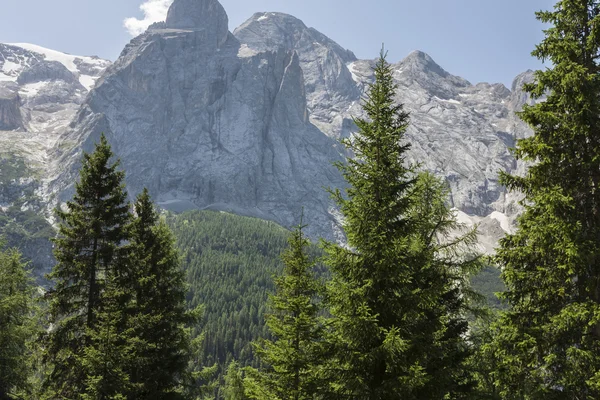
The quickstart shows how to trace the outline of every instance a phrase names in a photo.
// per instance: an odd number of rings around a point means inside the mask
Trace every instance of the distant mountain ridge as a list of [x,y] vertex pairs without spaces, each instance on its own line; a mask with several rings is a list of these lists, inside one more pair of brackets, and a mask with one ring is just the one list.
[[[69,63],[46,56],[37,68],[1,56],[10,51],[14,60],[19,59],[19,47],[0,44],[0,130],[0,152],[9,149],[42,171],[38,193],[51,206],[70,197],[82,149],[89,151],[101,132],[105,132],[127,171],[129,189],[134,194],[146,186],[163,207],[177,211],[209,208],[272,220],[284,226],[296,225],[303,206],[311,236],[342,240],[339,216],[324,187],[343,187],[344,181],[331,163],[349,157],[337,139],[350,136],[355,128],[352,117],[361,116],[361,98],[372,79],[371,60],[358,60],[353,53],[291,15],[267,12],[257,13],[232,32],[227,31],[228,17],[218,0],[175,0],[165,22],[155,24],[127,45],[116,63],[76,56]],[[502,84],[473,84],[447,72],[426,54],[416,50],[394,66],[399,98],[411,115],[408,137],[413,145],[410,157],[448,182],[459,219],[468,224],[480,223],[482,248],[490,252],[499,237],[510,231],[519,209],[514,195],[507,195],[498,182],[498,171],[516,172],[525,170],[508,152],[516,140],[532,133],[514,114],[530,99],[521,91],[522,83],[533,79],[530,71],[517,77],[511,91]],[[61,93],[53,104],[44,90],[31,95],[28,86],[38,83]],[[35,55],[30,46],[21,50]]]

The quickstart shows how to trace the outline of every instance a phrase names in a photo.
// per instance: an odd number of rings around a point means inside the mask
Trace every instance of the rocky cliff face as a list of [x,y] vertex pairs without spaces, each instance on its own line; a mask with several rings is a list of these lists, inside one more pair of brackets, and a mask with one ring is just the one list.
[[313,28],[309,28],[301,21],[289,15],[280,13],[257,13],[233,32],[247,52],[258,52],[282,50],[297,52],[303,72],[309,118],[311,122],[330,137],[337,138],[350,136],[353,126],[350,112],[354,105],[358,105],[362,91],[354,82],[347,65],[358,60],[352,52],[343,48]]
[[7,84],[0,87],[0,130],[9,131],[23,129],[23,120],[20,109],[21,99],[20,99],[17,86],[13,84]]
[[[161,205],[168,209],[208,208],[222,210],[274,220],[286,226],[298,224],[303,206],[310,232],[315,236],[322,234],[333,239],[336,222],[331,212],[332,205],[323,187],[339,187],[343,182],[331,162],[343,160],[338,144],[310,123],[301,64],[298,54],[286,48],[252,51],[222,27],[227,25],[227,16],[216,0],[174,2],[164,27],[159,25],[132,41],[90,94],[73,124],[58,145],[56,154],[60,165],[70,166],[58,179],[56,190],[69,197],[80,149],[90,150],[102,131],[107,135],[116,152],[122,159],[132,194],[146,186]],[[76,143],[75,147],[66,151],[69,143]]]
[[[445,179],[451,190],[451,203],[457,210],[459,219],[469,225],[480,224],[482,250],[491,252],[499,239],[506,233],[512,231],[515,219],[520,209],[518,205],[519,196],[505,191],[498,181],[498,176],[501,171],[513,173],[524,171],[525,166],[515,160],[509,149],[515,146],[516,140],[531,134],[530,130],[515,114],[529,98],[521,89],[523,84],[533,79],[532,73],[528,72],[517,77],[512,91],[501,84],[479,83],[475,85],[444,70],[425,53],[415,51],[399,63],[393,65],[398,91],[397,100],[405,105],[411,116],[411,124],[406,135],[412,145],[411,154],[412,160],[421,163],[422,167]],[[363,88],[373,80],[370,61],[358,61],[348,65],[358,86]],[[361,111],[352,109],[352,113],[359,116]]]
[[[49,81],[53,92],[60,90],[79,110],[68,127],[57,127],[60,138],[46,156],[44,167],[49,177],[43,191],[44,198],[65,199],[70,197],[82,149],[89,152],[103,131],[123,161],[132,195],[146,186],[163,207],[171,209],[210,208],[270,219],[289,227],[297,223],[303,206],[311,235],[339,239],[337,213],[323,187],[342,187],[343,181],[331,163],[348,156],[336,141],[355,132],[352,116],[361,116],[361,98],[372,79],[372,61],[357,59],[354,54],[296,18],[282,13],[257,13],[230,34],[227,15],[217,0],[175,0],[165,22],[152,25],[146,33],[132,40],[84,100],[77,95],[88,87],[82,79],[83,73],[100,71],[98,61],[75,60],[64,69],[50,62],[59,60],[33,56],[17,75],[4,67],[19,87],[22,115],[44,112],[52,104],[63,104],[58,100],[38,100],[22,87]],[[399,99],[412,115],[408,138],[412,144],[411,157],[447,181],[451,189],[451,201],[461,220],[468,224],[481,223],[483,249],[491,250],[497,239],[510,229],[518,211],[515,195],[507,195],[498,182],[499,171],[523,171],[525,167],[516,162],[509,151],[517,139],[531,134],[529,130],[514,114],[529,99],[520,89],[523,83],[532,79],[531,71],[518,76],[511,90],[500,84],[473,84],[444,70],[425,53],[416,51],[394,66]],[[33,117],[25,117],[22,124],[31,130]],[[13,60],[23,56],[19,49],[12,49]]]

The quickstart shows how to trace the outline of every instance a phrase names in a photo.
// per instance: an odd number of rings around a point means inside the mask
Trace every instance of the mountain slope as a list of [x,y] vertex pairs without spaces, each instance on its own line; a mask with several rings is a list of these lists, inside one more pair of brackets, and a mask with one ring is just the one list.
[[18,246],[27,258],[34,263],[38,278],[55,263],[51,253],[52,245],[48,239],[53,236],[53,230],[44,217],[51,217],[51,212],[48,206],[50,200],[45,189],[52,167],[49,151],[69,124],[91,88],[110,62],[94,57],[74,56],[30,44],[0,44],[0,232],[11,246]]
[[[273,276],[281,274],[283,267],[280,256],[287,247],[288,231],[275,223],[221,212],[203,211],[189,211],[177,215],[168,212],[166,219],[176,238],[190,287],[188,302],[191,308],[203,303],[205,312],[201,326],[205,335],[202,358],[209,365],[217,361],[223,368],[221,373],[232,358],[244,365],[256,365],[250,341],[269,336],[264,321],[268,295],[274,291]],[[489,267],[473,279],[474,288],[481,291],[487,298],[490,306],[497,308],[501,305],[492,292],[504,290],[497,270]],[[319,266],[316,273],[326,280],[328,273]],[[319,257],[320,251],[316,246],[311,248],[312,256]]]

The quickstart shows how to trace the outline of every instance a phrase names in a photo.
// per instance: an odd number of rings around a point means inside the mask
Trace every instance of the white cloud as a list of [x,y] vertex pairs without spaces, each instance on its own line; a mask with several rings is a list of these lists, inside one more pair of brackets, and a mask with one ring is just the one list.
[[165,20],[170,6],[173,2],[173,0],[146,0],[140,7],[144,16],[142,20],[134,17],[125,19],[124,22],[124,26],[129,33],[133,36],[136,36],[141,34],[153,23]]

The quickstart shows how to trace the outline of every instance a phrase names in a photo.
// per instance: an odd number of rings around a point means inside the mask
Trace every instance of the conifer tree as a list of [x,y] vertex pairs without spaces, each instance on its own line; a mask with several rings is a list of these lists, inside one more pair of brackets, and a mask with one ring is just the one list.
[[131,271],[126,277],[129,281],[122,284],[123,287],[130,287],[131,303],[127,311],[129,315],[128,326],[133,337],[131,363],[127,370],[134,395],[129,398],[160,399],[171,399],[181,396],[182,386],[185,381],[192,349],[190,331],[186,326],[197,321],[198,312],[187,311],[185,299],[186,289],[185,278],[171,231],[160,218],[146,189],[138,197],[135,203],[135,217],[131,231],[131,244],[133,259]]
[[103,296],[107,278],[119,274],[119,269],[124,269],[124,242],[128,238],[127,227],[131,219],[124,183],[124,173],[118,170],[119,162],[110,163],[113,154],[104,134],[92,154],[84,154],[79,179],[75,186],[75,196],[66,205],[66,210],[57,210],[60,220],[59,235],[55,242],[55,255],[57,262],[49,277],[55,285],[47,294],[50,328],[44,339],[43,362],[48,370],[43,383],[44,398],[78,398],[87,392],[86,355],[95,342],[90,333],[96,331],[99,311],[104,311]]
[[261,400],[302,400],[313,399],[320,389],[318,373],[320,363],[322,340],[322,324],[318,315],[319,307],[316,300],[319,290],[319,285],[313,274],[314,262],[308,254],[307,249],[311,244],[302,232],[303,226],[299,225],[289,238],[289,248],[283,253],[284,271],[282,276],[275,279],[276,293],[270,297],[270,307],[271,313],[266,316],[266,322],[273,339],[260,341],[255,347],[255,354],[263,364],[267,366],[265,370],[259,372],[249,369],[249,376],[246,381],[248,397]]
[[29,360],[31,349],[29,345],[37,333],[36,327],[33,316],[35,310],[34,301],[34,288],[29,274],[19,252],[15,249],[2,249],[0,253],[0,399],[25,398],[30,391],[29,379],[33,372]]
[[239,365],[236,361],[232,361],[229,365],[227,369],[227,373],[224,379],[225,387],[224,385],[223,396],[224,400],[246,400],[247,398],[245,392],[242,369],[240,369]]
[[138,355],[133,350],[136,339],[133,331],[127,324],[127,316],[126,311],[130,305],[129,287],[123,285],[123,277],[129,277],[127,265],[130,261],[128,257],[120,260],[121,268],[112,268],[105,272],[103,289],[100,295],[101,306],[96,314],[96,321],[93,328],[87,328],[88,339],[80,359],[86,375],[85,382],[86,391],[80,394],[81,400],[91,400],[104,399],[121,400],[139,398],[131,395],[134,391],[128,374],[127,365],[137,362]]
[[328,300],[333,318],[330,341],[333,346],[332,360],[328,368],[329,398],[350,399],[430,399],[455,398],[470,389],[470,379],[464,364],[469,353],[464,337],[468,329],[464,314],[467,304],[465,288],[467,271],[478,264],[478,258],[464,253],[475,240],[474,232],[452,237],[449,232],[460,227],[446,202],[447,192],[443,184],[428,174],[418,174],[416,165],[407,161],[407,151],[411,148],[405,136],[409,121],[408,115],[394,99],[397,88],[393,81],[392,71],[383,51],[374,69],[375,81],[370,87],[363,106],[367,119],[355,119],[358,130],[357,134],[343,143],[356,155],[346,165],[338,165],[350,187],[344,192],[338,190],[333,193],[344,217],[343,227],[348,239],[348,247],[327,243],[325,263],[331,269],[332,279],[328,289]]
[[562,0],[555,5],[554,10],[537,12],[537,19],[551,26],[545,32],[545,37],[532,54],[541,60],[549,61],[549,69],[535,72],[535,82],[525,86],[525,90],[536,100],[546,96],[545,100],[524,108],[519,116],[535,131],[533,136],[517,141],[516,158],[533,163],[525,176],[503,176],[503,182],[508,188],[525,194],[524,212],[518,221],[518,230],[501,241],[496,259],[502,270],[507,289],[504,297],[511,309],[497,325],[495,339],[489,346],[497,360],[496,383],[505,398],[532,399],[600,399],[600,111],[600,66],[598,62],[600,50],[600,2],[593,0]]

